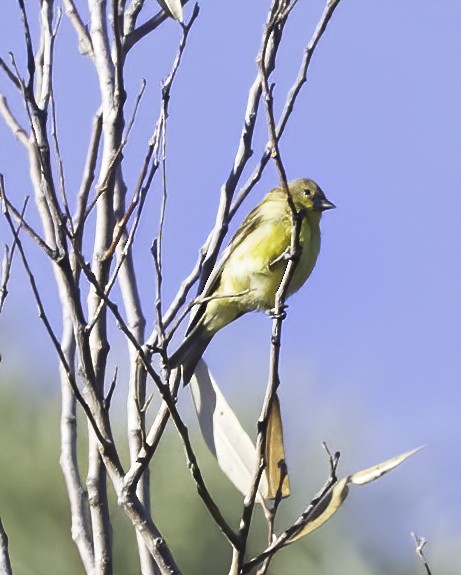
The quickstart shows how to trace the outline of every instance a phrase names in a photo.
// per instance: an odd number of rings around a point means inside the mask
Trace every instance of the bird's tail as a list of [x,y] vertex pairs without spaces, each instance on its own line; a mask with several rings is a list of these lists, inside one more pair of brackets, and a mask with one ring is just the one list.
[[198,330],[193,330],[184,340],[180,346],[173,354],[170,358],[170,367],[175,368],[182,366],[183,379],[184,385],[188,384],[195,370],[197,364],[211,340],[211,337],[204,337]]

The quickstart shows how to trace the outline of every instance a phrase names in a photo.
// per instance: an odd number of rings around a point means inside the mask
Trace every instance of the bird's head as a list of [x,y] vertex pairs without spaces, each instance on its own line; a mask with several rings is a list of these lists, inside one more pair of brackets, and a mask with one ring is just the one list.
[[328,200],[319,185],[312,180],[308,179],[298,179],[289,183],[289,188],[297,209],[303,209],[309,211],[313,211],[322,212],[326,210],[335,208],[336,206]]

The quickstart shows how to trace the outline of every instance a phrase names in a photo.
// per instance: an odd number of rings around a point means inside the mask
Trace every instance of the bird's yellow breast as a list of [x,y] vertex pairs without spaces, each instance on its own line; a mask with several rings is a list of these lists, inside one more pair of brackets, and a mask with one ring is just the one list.
[[[280,215],[280,206],[257,227],[251,231],[245,239],[232,250],[222,269],[219,283],[212,296],[212,300],[208,303],[203,321],[206,331],[214,333],[244,313],[257,309],[268,311],[274,307],[276,293],[280,285],[288,260],[285,256],[289,253],[291,238],[291,218],[289,213],[284,211]],[[320,248],[320,232],[319,228],[320,214],[308,212],[303,221],[300,232],[301,256],[288,289],[288,295],[294,294],[304,283],[314,268]]]
[[295,293],[306,281],[314,269],[320,249],[321,234],[320,233],[320,213],[316,212],[309,212],[305,218],[301,227],[300,240],[302,250],[300,259],[297,266],[292,280],[288,289],[288,295]]

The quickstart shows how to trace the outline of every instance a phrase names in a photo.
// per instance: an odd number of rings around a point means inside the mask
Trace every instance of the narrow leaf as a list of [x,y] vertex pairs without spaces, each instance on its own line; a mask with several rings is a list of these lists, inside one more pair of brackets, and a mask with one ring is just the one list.
[[267,498],[274,499],[279,492],[282,497],[288,497],[290,493],[289,477],[286,469],[283,431],[280,404],[277,394],[275,394],[272,404],[269,416],[266,439],[266,470],[268,481],[268,491]]
[[[190,387],[196,410],[202,435],[209,449],[216,459],[222,470],[240,492],[246,496],[249,492],[256,466],[256,450],[254,444],[241,425],[237,417],[227,402],[203,359],[200,359],[190,383]],[[259,485],[258,501],[267,498],[268,492],[267,476],[264,472]]]
[[418,447],[418,448],[411,450],[387,460],[369,468],[359,471],[348,477],[350,483],[357,485],[361,485],[369,483],[376,480],[402,463],[411,456],[419,451],[424,447]]
[[168,12],[173,18],[182,23],[184,22],[183,10],[181,0],[158,0],[158,2],[162,8]]
[[331,490],[325,494],[316,507],[312,515],[305,524],[303,528],[289,539],[286,544],[288,544],[308,535],[325,523],[340,508],[347,496],[349,491],[348,484],[348,478],[343,478],[337,482]]

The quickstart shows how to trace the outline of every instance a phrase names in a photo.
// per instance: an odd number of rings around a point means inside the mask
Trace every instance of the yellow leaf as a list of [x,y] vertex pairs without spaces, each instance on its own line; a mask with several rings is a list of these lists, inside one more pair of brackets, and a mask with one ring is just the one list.
[[348,485],[348,478],[343,478],[337,482],[331,490],[320,500],[313,513],[302,529],[289,539],[286,544],[291,543],[311,533],[325,523],[340,507],[346,498],[349,490]]
[[267,499],[275,499],[280,488],[282,497],[288,497],[290,493],[289,479],[286,467],[282,420],[281,416],[280,403],[277,394],[275,394],[269,415],[266,439],[266,471],[268,482],[268,488]]
[[355,473],[348,478],[350,483],[357,485],[361,485],[369,483],[376,480],[402,463],[411,456],[421,450],[424,447],[418,447],[418,448],[411,450],[368,468]]

